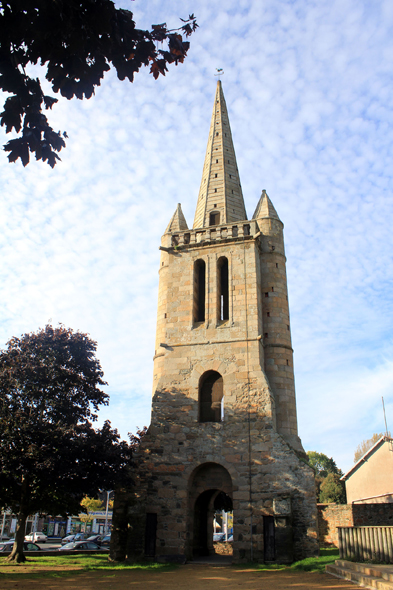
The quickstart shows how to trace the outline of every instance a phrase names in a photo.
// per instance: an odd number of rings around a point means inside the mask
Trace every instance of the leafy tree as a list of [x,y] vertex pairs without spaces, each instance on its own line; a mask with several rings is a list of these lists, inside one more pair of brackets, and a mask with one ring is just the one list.
[[345,484],[340,480],[340,476],[336,473],[329,473],[322,481],[320,485],[319,502],[324,503],[329,503],[333,502],[341,504],[346,503]]
[[106,421],[101,429],[94,429],[91,422],[96,420],[99,406],[108,404],[108,396],[99,387],[105,384],[100,364],[95,355],[97,344],[86,335],[61,326],[56,329],[49,325],[44,329],[9,340],[6,350],[0,351],[0,505],[13,511],[17,516],[15,543],[9,560],[25,561],[23,551],[26,517],[32,513],[66,514],[80,511],[83,496],[94,495],[101,486],[110,489],[129,481],[131,448]]
[[339,480],[343,473],[337,466],[335,461],[324,454],[311,451],[307,453],[309,464],[314,468],[316,475],[315,479],[316,483],[316,489],[317,501],[322,503],[329,502],[346,503],[345,484]]
[[8,160],[14,163],[19,157],[25,167],[30,161],[30,152],[53,167],[60,158],[57,154],[65,145],[66,133],[54,132],[42,110],[51,108],[58,99],[44,94],[39,78],[29,75],[26,68],[38,63],[46,68],[45,78],[51,83],[53,91],[67,98],[90,98],[108,70],[114,66],[119,79],[133,81],[134,75],[143,66],[148,66],[155,79],[161,74],[165,75],[167,64],[183,62],[189,48],[189,42],[183,41],[182,34],[188,37],[198,27],[194,15],[190,16],[179,29],[169,30],[166,24],[153,25],[150,31],[137,29],[131,11],[115,8],[113,0],[0,0],[0,88],[12,95],[6,99],[1,117],[1,123],[8,133],[14,129],[18,137],[9,141],[4,148],[9,153]]
[[88,512],[93,512],[103,510],[103,503],[101,499],[97,498],[93,498],[86,496],[85,496],[81,502],[81,506],[85,508]]
[[312,451],[307,452],[309,463],[315,470],[317,475],[324,478],[330,473],[336,473],[342,475],[342,471],[338,469],[336,464],[333,458],[328,458],[325,454]]
[[103,509],[103,504],[102,500],[85,496],[81,502],[82,509],[86,510],[86,513],[80,515],[80,520],[86,524],[90,523],[93,519],[92,513]]
[[354,456],[354,463],[357,463],[366,452],[385,434],[382,433],[374,433],[370,439],[364,440],[359,444],[355,451]]

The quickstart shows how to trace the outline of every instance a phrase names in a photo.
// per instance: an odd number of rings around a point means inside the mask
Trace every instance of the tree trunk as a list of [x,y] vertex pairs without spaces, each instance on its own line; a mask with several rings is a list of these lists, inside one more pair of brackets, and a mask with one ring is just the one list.
[[112,517],[112,526],[110,548],[109,561],[115,562],[119,561],[120,562],[125,560],[127,555],[128,527],[127,511],[128,509],[130,498],[130,491],[126,491],[122,489],[117,489],[115,493]]
[[26,558],[23,553],[23,549],[25,534],[25,530],[27,514],[19,511],[18,516],[14,545],[11,553],[7,559],[7,561],[15,561],[18,563],[26,562]]

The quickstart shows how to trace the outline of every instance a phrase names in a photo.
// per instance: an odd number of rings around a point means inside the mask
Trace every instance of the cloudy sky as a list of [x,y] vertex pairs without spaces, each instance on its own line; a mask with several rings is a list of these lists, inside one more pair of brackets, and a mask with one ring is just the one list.
[[[102,419],[109,418],[123,437],[149,422],[156,313],[160,238],[179,201],[191,226],[195,210],[216,85],[215,68],[224,68],[223,84],[248,215],[252,215],[262,189],[266,189],[284,223],[297,394],[299,432],[306,450],[315,450],[333,457],[344,472],[351,467],[357,444],[384,429],[381,396],[385,398],[388,424],[393,430],[393,203],[392,199],[393,93],[393,3],[389,0],[208,0],[120,1],[115,4],[133,10],[139,28],[165,22],[176,27],[179,18],[195,12],[200,27],[191,40],[191,48],[184,64],[173,68],[156,82],[146,70],[137,75],[133,84],[118,81],[111,72],[89,102],[60,100],[50,116],[54,127],[70,135],[60,163],[53,171],[46,164],[33,162],[25,169],[20,163],[10,164],[0,151],[0,348],[12,337],[58,322],[90,334],[98,343],[98,352],[109,386],[110,406],[102,411]],[[0,131],[2,144],[10,137]]]

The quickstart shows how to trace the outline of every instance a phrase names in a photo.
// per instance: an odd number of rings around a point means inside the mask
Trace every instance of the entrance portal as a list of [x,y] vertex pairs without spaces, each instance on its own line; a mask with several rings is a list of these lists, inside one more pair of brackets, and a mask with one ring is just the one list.
[[224,510],[226,512],[232,511],[232,482],[229,472],[222,466],[215,463],[205,463],[197,468],[190,477],[189,489],[190,513],[190,557],[208,556],[214,554],[213,541],[213,521],[215,512]]

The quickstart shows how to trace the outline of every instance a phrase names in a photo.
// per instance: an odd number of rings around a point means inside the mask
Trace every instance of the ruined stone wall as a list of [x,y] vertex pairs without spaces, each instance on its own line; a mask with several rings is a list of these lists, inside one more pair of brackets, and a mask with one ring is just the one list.
[[388,503],[384,504],[378,503],[372,504],[367,503],[363,504],[353,504],[352,506],[354,526],[393,526],[393,504]]
[[[191,536],[193,504],[190,489],[190,480],[195,467],[212,463],[224,467],[231,476],[235,535],[234,556],[237,561],[246,561],[250,559],[250,531],[251,519],[249,500],[248,432],[243,423],[229,421],[225,424],[213,423],[200,424],[196,427],[191,424],[182,429],[167,416],[160,426],[155,425],[145,441],[145,461],[140,490],[136,493],[142,500],[142,509],[136,505],[130,510],[135,516],[129,520],[135,532],[136,522],[144,511],[158,513],[157,546],[157,555],[170,556],[182,554],[192,558],[192,548],[187,544]],[[268,424],[256,420],[251,423],[252,432],[251,501],[252,506],[254,558],[263,561],[263,515],[276,516],[276,525],[284,529],[285,536],[293,535],[293,547],[290,554],[278,555],[279,561],[291,561],[316,552],[316,521],[314,480],[312,471],[301,462],[279,435],[269,433]],[[140,522],[136,537],[139,548],[133,547],[139,556],[143,554],[144,534],[144,521]],[[177,415],[179,396],[174,396],[171,402],[163,402]],[[288,505],[283,512],[282,505],[276,500],[284,500]],[[225,485],[217,483],[217,489],[226,491]],[[187,405],[181,409],[187,413]]]
[[[193,498],[190,483],[195,469],[204,465],[220,466],[229,474],[231,480],[234,517],[234,558],[235,562],[251,560],[251,517],[253,528],[253,559],[264,561],[263,516],[270,515],[275,516],[277,536],[281,531],[284,543],[277,537],[277,560],[287,562],[317,553],[315,490],[313,471],[302,462],[280,436],[269,429],[269,422],[253,416],[250,423],[252,433],[251,498],[252,511],[250,511],[250,497],[248,451],[248,423],[243,416],[232,417],[223,423],[196,423],[191,419],[180,429],[176,419],[181,411],[188,415],[193,409],[179,394],[166,392],[159,393],[155,399],[156,413],[155,420],[150,432],[143,440],[141,452],[146,456],[139,494],[146,512],[154,512],[158,515],[157,538],[157,556],[163,559],[184,555],[188,559],[192,558]],[[143,555],[144,539],[143,521],[136,537],[139,548],[132,548],[139,556]],[[213,483],[209,485],[228,492],[227,485],[220,481]],[[141,511],[137,505],[132,510],[137,518]],[[288,539],[292,541],[289,548],[284,546]]]
[[337,526],[353,526],[354,524],[353,519],[352,506],[347,504],[318,504],[318,518],[319,540],[321,546],[334,544],[338,548],[338,539]]
[[377,503],[373,504],[335,504],[318,504],[318,515],[319,539],[321,545],[328,545],[332,544],[338,547],[338,538],[337,527],[342,526],[393,526],[393,504],[386,503],[386,504]]

